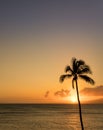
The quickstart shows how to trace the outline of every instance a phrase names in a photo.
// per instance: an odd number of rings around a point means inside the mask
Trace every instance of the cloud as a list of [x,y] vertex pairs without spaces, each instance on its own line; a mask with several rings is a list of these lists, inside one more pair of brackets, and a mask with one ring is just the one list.
[[80,95],[84,94],[82,95],[93,96],[103,96],[103,85],[100,86],[99,86],[92,88],[85,88],[79,92],[82,94]]
[[46,99],[49,95],[50,91],[46,91],[45,95],[44,96]]
[[65,97],[69,96],[70,91],[66,89],[65,90],[63,89],[60,90],[55,92],[54,95],[56,96]]

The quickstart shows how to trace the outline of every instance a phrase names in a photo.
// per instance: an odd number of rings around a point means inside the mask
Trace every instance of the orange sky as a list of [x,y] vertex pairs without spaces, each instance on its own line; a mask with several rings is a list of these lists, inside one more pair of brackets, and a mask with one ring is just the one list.
[[[90,65],[93,72],[91,76],[96,82],[95,86],[92,86],[80,80],[79,83],[79,90],[90,87],[94,88],[97,86],[103,85],[102,74],[103,76],[103,64],[102,60],[103,52],[103,18],[102,14],[103,10],[103,2],[95,2],[93,3],[88,0],[79,2],[71,2],[60,0],[59,3],[54,0],[53,1],[43,2],[39,2],[35,1],[32,3],[28,1],[19,3],[20,2],[1,2],[0,7],[1,11],[0,12],[1,21],[0,28],[0,66],[0,102],[3,103],[21,103],[25,102],[32,103],[37,103],[70,102],[68,98],[65,99],[60,97],[54,96],[54,93],[62,89],[66,89],[71,90],[71,79],[67,80],[62,84],[59,83],[59,76],[64,73],[64,69],[66,65],[69,65],[72,57],[76,57],[78,59],[83,59],[86,63],[86,64]],[[45,99],[45,94],[48,90],[49,94]],[[92,96],[96,97],[96,93]],[[91,92],[89,96],[93,94]]]

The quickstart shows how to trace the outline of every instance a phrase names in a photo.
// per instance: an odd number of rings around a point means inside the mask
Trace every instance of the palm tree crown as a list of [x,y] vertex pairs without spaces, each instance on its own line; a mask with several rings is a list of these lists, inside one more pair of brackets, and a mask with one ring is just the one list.
[[95,83],[93,79],[86,75],[87,74],[92,74],[92,72],[89,66],[85,64],[86,63],[82,60],[77,60],[76,58],[72,58],[72,60],[71,64],[72,62],[71,66],[66,66],[65,71],[66,74],[60,76],[60,82],[63,82],[65,78],[68,78],[73,77],[72,82],[72,86],[74,89],[74,81],[78,80],[78,78],[80,78],[93,85],[95,84],[93,83]]

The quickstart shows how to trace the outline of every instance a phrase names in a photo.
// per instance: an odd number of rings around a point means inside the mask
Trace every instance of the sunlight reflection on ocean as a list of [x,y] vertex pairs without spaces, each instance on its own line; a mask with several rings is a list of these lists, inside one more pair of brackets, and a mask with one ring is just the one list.
[[[47,104],[48,105],[44,104],[28,104],[20,104],[7,104],[5,105],[0,105],[0,130],[49,130],[81,130],[80,125],[78,110],[78,109],[77,105],[61,105],[51,104],[53,105]],[[102,130],[103,128],[103,105],[82,105],[83,117],[84,124],[85,130]]]

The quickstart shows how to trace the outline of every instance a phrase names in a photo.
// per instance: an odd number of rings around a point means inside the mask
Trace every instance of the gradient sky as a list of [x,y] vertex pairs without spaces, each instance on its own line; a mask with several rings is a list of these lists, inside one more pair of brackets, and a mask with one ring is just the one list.
[[[91,86],[87,83],[79,81],[80,90],[85,88],[92,87],[92,88],[103,84],[102,75],[103,77],[103,13],[103,0],[77,0],[16,0],[1,0],[0,3],[0,103],[24,102],[40,103],[43,102],[61,102],[59,98],[55,97],[55,92],[63,89],[67,89],[71,90],[71,80],[66,81],[62,84],[59,83],[59,76],[64,73],[65,66],[70,64],[71,57],[75,57],[78,59],[83,59],[87,64],[91,66],[93,73],[91,76],[96,82],[95,86]],[[48,96],[45,96],[45,92]]]

